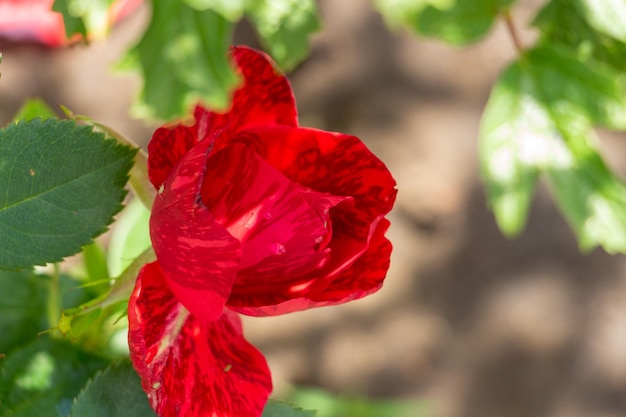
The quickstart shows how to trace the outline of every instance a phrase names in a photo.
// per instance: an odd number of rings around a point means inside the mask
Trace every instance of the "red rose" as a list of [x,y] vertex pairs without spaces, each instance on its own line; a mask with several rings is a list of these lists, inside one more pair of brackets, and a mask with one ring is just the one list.
[[[56,47],[65,45],[73,40],[78,40],[81,38],[70,40],[66,38],[64,22],[61,14],[51,10],[55,0],[0,0],[0,37],[15,42],[30,42],[42,44],[51,47]],[[118,21],[140,5],[143,0],[115,0],[109,9],[108,19],[111,24]]]
[[260,317],[345,302],[369,295],[381,287],[389,265],[391,243],[383,236],[390,223],[384,217],[391,209],[396,196],[395,183],[385,165],[354,136],[298,127],[295,103],[287,78],[277,73],[267,56],[246,47],[231,50],[245,84],[234,93],[230,110],[223,114],[196,107],[193,127],[181,125],[158,128],[148,146],[150,180],[158,190],[150,221],[152,243],[158,260],[141,270],[129,307],[131,357],[153,406],[160,416],[217,416],[260,417],[272,384],[264,357],[243,339],[236,312]]

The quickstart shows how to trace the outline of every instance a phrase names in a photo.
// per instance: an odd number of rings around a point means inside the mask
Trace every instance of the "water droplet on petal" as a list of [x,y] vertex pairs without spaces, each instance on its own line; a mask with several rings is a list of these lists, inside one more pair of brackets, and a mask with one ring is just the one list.
[[264,219],[268,220],[272,219],[273,216],[271,212],[266,212],[264,215]]
[[272,251],[277,255],[281,255],[285,253],[286,251],[286,249],[284,245],[280,243],[274,243],[272,246]]
[[324,240],[324,236],[320,236],[315,239],[315,243],[319,244],[320,243]]

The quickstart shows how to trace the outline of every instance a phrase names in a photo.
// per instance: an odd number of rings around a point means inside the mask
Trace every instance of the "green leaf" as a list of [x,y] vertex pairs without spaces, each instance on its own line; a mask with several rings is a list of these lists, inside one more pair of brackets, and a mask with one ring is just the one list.
[[315,417],[351,417],[355,416],[362,417],[424,417],[434,415],[427,408],[425,403],[420,400],[414,401],[400,400],[374,400],[366,398],[354,396],[338,396],[319,389],[303,388],[297,388],[289,397],[289,401],[305,408],[315,408]]
[[623,0],[578,0],[582,6],[584,12],[590,24],[597,30],[623,42],[626,42],[626,27],[624,23],[626,20],[626,2]]
[[143,77],[144,82],[139,99],[134,105],[133,112],[138,116],[146,118],[159,118],[167,120],[188,115],[193,105],[199,102],[214,109],[225,109],[229,103],[231,90],[236,86],[238,79],[230,65],[228,50],[232,32],[232,24],[223,17],[211,10],[196,10],[180,0],[160,0],[152,2],[153,9],[151,22],[141,40],[123,59],[120,68],[138,70]]
[[141,386],[139,377],[129,362],[125,362],[112,365],[98,373],[95,377],[82,391],[75,401],[71,409],[70,417],[156,417]]
[[544,160],[555,156],[559,153],[549,152],[551,148],[559,149],[563,147],[562,140],[553,134],[555,129],[544,108],[525,92],[526,88],[525,83],[529,83],[518,66],[513,66],[504,73],[494,88],[484,113],[481,125],[479,148],[482,176],[486,183],[489,203],[496,217],[497,222],[502,232],[509,237],[519,234],[525,225],[529,206],[540,168],[549,162]]
[[263,412],[262,417],[315,417],[315,412],[311,411],[305,411],[294,407],[287,404],[271,400],[267,404]]
[[53,4],[52,10],[62,14],[63,17],[66,35],[68,39],[77,34],[85,38],[87,37],[87,29],[83,20],[81,17],[77,16],[70,11],[72,0],[55,0]]
[[43,100],[35,98],[36,99],[31,99],[25,102],[20,109],[13,119],[14,123],[15,122],[23,120],[26,121],[31,120],[37,118],[47,119],[48,118],[55,118],[57,117],[53,110],[46,104]]
[[623,127],[626,110],[625,93],[622,76],[606,67],[589,61],[584,64],[562,49],[542,46],[528,52],[524,59],[511,65],[503,75],[491,96],[482,122],[480,148],[482,170],[487,186],[489,200],[502,232],[511,235],[518,233],[523,227],[530,198],[537,174],[545,173],[559,207],[577,234],[581,248],[588,249],[600,244],[609,252],[626,251],[626,187],[607,167],[598,152],[592,126]]
[[133,260],[151,246],[149,230],[149,223],[150,213],[144,206],[139,199],[135,199],[129,203],[121,214],[116,222],[111,235],[107,260],[108,267],[112,276],[117,277],[130,265]]
[[6,354],[13,347],[34,338],[40,332],[48,327],[45,319],[46,311],[47,288],[46,283],[31,271],[8,272],[0,270],[0,353]]
[[82,246],[104,231],[115,215],[122,207],[121,202],[126,193],[124,189],[136,150],[117,144],[112,140],[105,140],[102,134],[93,132],[90,127],[78,126],[73,122],[50,119],[44,120],[37,119],[12,125],[0,131],[0,194],[0,268],[17,269],[58,261],[64,257],[78,252]]
[[81,350],[70,343],[45,337],[41,337],[32,343],[8,354],[6,359],[0,361],[0,417],[66,417],[69,413],[73,400],[90,377],[94,375],[96,371],[106,366],[107,361],[99,357]]
[[247,14],[259,33],[262,43],[280,67],[287,71],[292,69],[308,55],[308,44],[309,36],[320,28],[315,0],[259,0],[249,2],[247,9]]
[[109,16],[109,9],[114,0],[56,0],[53,6],[53,10],[60,12],[63,16],[66,29],[66,35],[69,39],[74,34],[80,34],[86,39],[88,33],[90,38],[95,39],[101,39],[105,37],[109,30],[110,21]]
[[420,12],[426,7],[430,5],[438,9],[443,10],[451,8],[456,0],[374,0],[374,5],[384,17],[388,25],[395,28],[403,24],[408,24],[418,17]]
[[187,4],[197,10],[212,10],[227,19],[234,22],[240,19],[243,15],[247,1],[248,0],[182,0]]
[[456,45],[464,45],[477,41],[488,33],[498,15],[507,9],[515,0],[458,0],[440,8],[429,5],[421,10],[409,23],[411,27],[419,33],[428,36],[436,37]]
[[540,42],[544,44],[558,44],[575,50],[579,58],[584,61],[590,58],[594,60],[606,63],[623,72],[626,67],[626,43],[598,31],[591,24],[588,16],[579,0],[551,0],[542,8],[533,21],[533,25],[540,29]]

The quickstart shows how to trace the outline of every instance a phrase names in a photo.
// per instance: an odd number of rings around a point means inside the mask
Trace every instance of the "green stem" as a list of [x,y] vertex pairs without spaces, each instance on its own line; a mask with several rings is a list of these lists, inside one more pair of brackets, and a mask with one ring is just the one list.
[[509,9],[506,9],[502,14],[504,20],[518,54],[523,55],[524,49],[521,40],[517,31]]

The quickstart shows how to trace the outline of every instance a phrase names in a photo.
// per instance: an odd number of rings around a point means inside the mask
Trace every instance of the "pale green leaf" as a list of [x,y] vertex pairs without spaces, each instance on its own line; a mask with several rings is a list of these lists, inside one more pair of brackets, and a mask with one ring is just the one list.
[[316,4],[314,0],[259,0],[249,2],[247,9],[247,15],[255,26],[260,36],[264,46],[282,69],[288,71],[292,69],[308,55],[308,44],[310,35],[320,28]]
[[57,117],[53,110],[46,104],[43,100],[35,98],[29,100],[24,103],[16,115],[14,116],[13,121],[26,121],[34,119],[38,117],[44,119]]
[[495,19],[512,4],[515,0],[457,0],[446,5],[428,6],[424,8],[415,16],[409,22],[410,27],[423,35],[435,37],[456,45],[464,45],[477,41],[487,34],[494,23]]
[[141,73],[144,83],[138,101],[134,104],[133,112],[138,116],[146,118],[158,118],[167,120],[188,115],[195,104],[201,103],[214,109],[225,109],[229,103],[231,90],[235,88],[238,79],[231,68],[228,50],[231,38],[232,24],[223,17],[212,10],[198,10],[179,0],[161,0],[153,2],[151,22],[139,43],[123,58],[120,68],[137,70]]
[[578,0],[581,4],[585,14],[590,24],[597,30],[623,42],[626,42],[626,0]]
[[191,7],[198,10],[212,10],[229,20],[234,22],[238,20],[242,17],[245,10],[246,3],[251,0],[182,0]]

